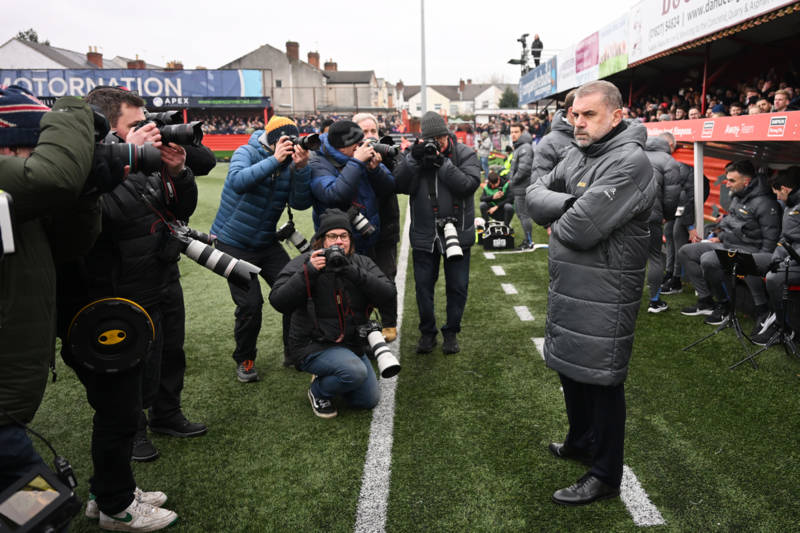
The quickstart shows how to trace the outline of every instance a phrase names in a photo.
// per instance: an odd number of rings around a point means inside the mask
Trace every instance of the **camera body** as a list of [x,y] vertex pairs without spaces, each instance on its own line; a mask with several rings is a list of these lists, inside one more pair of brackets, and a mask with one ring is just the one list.
[[160,113],[146,113],[146,119],[140,122],[136,125],[136,130],[149,123],[154,123],[159,130],[162,138],[161,140],[164,145],[171,143],[182,145],[200,146],[203,138],[202,125],[203,121],[192,121],[187,124],[179,123],[180,119],[177,111],[169,111]]
[[0,494],[0,531],[13,531],[18,533],[52,531],[62,531],[80,510],[82,503],[71,489],[75,487],[67,487],[58,476],[43,465],[37,465]]
[[333,272],[337,272],[344,268],[349,264],[349,260],[342,247],[337,245],[333,245],[322,250],[326,261],[325,269]]
[[371,320],[364,324],[357,326],[356,329],[359,336],[366,345],[365,352],[369,358],[377,360],[380,375],[384,378],[390,378],[396,375],[401,369],[400,363],[392,353],[385,340],[381,332],[381,326],[377,321]]
[[289,240],[300,253],[304,253],[310,249],[310,245],[304,236],[298,231],[296,229],[293,221],[289,220],[278,229],[276,233],[276,239],[280,241]]
[[463,259],[463,251],[459,243],[458,232],[455,226],[455,224],[459,221],[454,217],[437,218],[437,224],[443,231],[445,256],[447,260],[459,260]]
[[423,145],[424,155],[429,156],[436,156],[439,152],[439,146],[438,142],[434,139],[423,139]]
[[295,145],[299,146],[305,150],[319,150],[321,146],[321,142],[318,134],[314,133],[305,136],[298,136],[294,135],[288,136],[289,140]]

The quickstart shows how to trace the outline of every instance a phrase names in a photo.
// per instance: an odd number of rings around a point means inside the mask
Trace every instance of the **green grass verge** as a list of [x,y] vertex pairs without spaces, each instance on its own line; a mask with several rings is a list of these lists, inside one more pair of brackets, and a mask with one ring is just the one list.
[[[564,438],[566,419],[557,375],[546,368],[530,339],[544,335],[548,275],[546,250],[486,259],[477,246],[472,253],[469,299],[460,334],[461,354],[445,357],[438,348],[428,356],[414,354],[418,322],[410,261],[401,342],[403,370],[399,375],[387,531],[631,531],[637,529],[619,499],[581,508],[560,508],[549,501],[553,491],[573,482],[584,472],[581,465],[551,458],[546,443]],[[263,381],[251,385],[236,382],[232,358],[233,305],[225,281],[185,258],[181,262],[187,314],[185,412],[192,419],[208,423],[209,434],[192,440],[153,436],[162,456],[155,462],[133,466],[140,487],[166,491],[181,520],[172,531],[352,531],[372,414],[343,408],[335,420],[321,420],[312,414],[305,396],[309,376],[281,366],[280,316],[265,303],[257,366]],[[626,460],[668,523],[659,531],[793,531],[800,522],[797,504],[800,364],[775,347],[758,358],[760,368],[726,369],[744,353],[730,329],[686,353],[680,348],[710,330],[698,317],[682,317],[677,310],[695,299],[687,292],[666,298],[671,310],[657,315],[648,314],[643,300],[626,394],[628,405]],[[83,389],[71,371],[59,361],[59,381],[49,386],[34,423],[73,464],[80,483],[78,494],[86,499],[90,472],[91,413]],[[227,165],[219,165],[209,177],[199,178],[200,202],[190,225],[206,232],[215,214]],[[295,214],[298,227],[308,238],[311,234],[310,210]],[[536,319],[532,322],[519,322],[512,305],[527,305]],[[437,316],[444,319],[444,278],[437,284]],[[96,531],[98,526],[79,516],[71,531]],[[499,283],[513,283],[520,294],[506,297]],[[494,276],[491,265],[503,265],[506,278]],[[535,241],[546,242],[546,233],[536,227]]]

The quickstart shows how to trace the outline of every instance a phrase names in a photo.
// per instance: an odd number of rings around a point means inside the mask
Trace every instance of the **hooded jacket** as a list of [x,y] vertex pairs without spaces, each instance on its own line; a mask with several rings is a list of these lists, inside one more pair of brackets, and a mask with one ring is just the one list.
[[210,231],[223,243],[237,248],[253,251],[263,249],[275,242],[276,225],[286,205],[299,210],[311,208],[310,176],[310,164],[299,170],[291,163],[279,164],[272,151],[257,142],[264,130],[258,130],[252,134],[247,144],[237,148],[233,155],[221,195],[220,205]]
[[511,184],[510,187],[514,196],[524,196],[526,189],[530,183],[530,178],[534,155],[534,151],[531,144],[532,140],[531,135],[527,132],[523,132],[517,140],[513,144],[514,148],[513,157],[511,163],[510,180]]
[[741,192],[733,194],[727,215],[723,217],[717,227],[718,236],[721,242],[728,247],[751,253],[757,252],[772,253],[776,247],[781,229],[781,208],[763,177],[755,176]]
[[567,150],[573,146],[574,132],[574,128],[566,119],[565,110],[561,109],[555,112],[551,131],[543,137],[536,147],[533,160],[531,178],[531,183],[535,182],[538,178],[550,172],[566,154]]
[[588,147],[572,149],[555,169],[532,184],[527,193],[528,210],[539,225],[550,225],[549,262],[550,279],[544,354],[549,367],[578,382],[608,386],[622,383],[626,377],[633,344],[635,324],[641,300],[649,242],[648,218],[657,193],[651,165],[644,152],[647,133],[643,125],[628,125],[623,122],[607,136]]
[[320,150],[313,153],[309,166],[311,167],[311,191],[313,199],[313,219],[315,231],[319,228],[319,216],[329,208],[337,208],[347,212],[353,205],[374,226],[376,231],[368,237],[364,237],[360,232],[354,232],[354,238],[357,253],[365,253],[377,243],[382,230],[380,216],[380,199],[394,193],[394,176],[382,162],[376,169],[371,171],[364,163],[357,159],[345,155],[330,145],[327,133],[320,135],[321,145]]
[[681,170],[679,164],[671,155],[670,145],[667,140],[659,137],[649,137],[646,142],[646,154],[653,168],[654,177],[658,187],[658,194],[651,213],[650,223],[661,223],[663,219],[670,220],[674,219],[681,192]]
[[[450,134],[450,148],[440,168],[431,170],[424,169],[408,150],[404,158],[400,158],[395,168],[396,192],[410,195],[411,222],[410,227],[410,242],[413,249],[432,253],[437,249],[443,254],[443,231],[436,222],[437,217],[441,219],[454,216],[460,244],[463,248],[471,247],[475,241],[474,214],[474,203],[473,194],[480,184],[481,169],[475,152],[465,145],[457,143],[456,138]],[[439,210],[438,215],[434,214],[433,204],[429,194],[429,172],[432,177]]]
[[[41,133],[35,151],[27,158],[0,155],[0,189],[11,195],[15,252],[0,258],[0,407],[22,422],[30,422],[42,400],[48,376],[48,368],[55,356],[56,306],[56,275],[54,261],[57,247],[79,253],[91,246],[100,229],[100,214],[96,199],[92,201],[91,213],[81,220],[87,225],[77,224],[79,216],[74,208],[90,172],[94,147],[93,115],[87,104],[75,97],[65,97],[57,100],[52,112],[45,113],[40,121]],[[63,213],[63,223],[54,224],[50,218]],[[12,422],[0,411],[0,426]],[[55,238],[54,229],[59,231],[60,238]]]
[[[284,366],[296,366],[308,355],[340,344],[359,355],[364,352],[362,342],[355,327],[366,322],[372,309],[396,298],[396,290],[393,282],[388,279],[370,258],[356,254],[349,256],[349,264],[342,272],[334,273],[325,269],[318,271],[309,264],[310,251],[293,258],[279,274],[271,290],[269,297],[270,304],[281,313],[290,316],[288,348],[285,352]],[[313,304],[313,316],[309,309],[309,294]]]
[[[782,221],[781,238],[791,245],[797,250],[800,245],[800,189],[794,189],[789,195],[787,199],[787,206],[784,210]],[[776,246],[772,256],[772,260],[782,260],[786,258],[788,254],[783,246]]]

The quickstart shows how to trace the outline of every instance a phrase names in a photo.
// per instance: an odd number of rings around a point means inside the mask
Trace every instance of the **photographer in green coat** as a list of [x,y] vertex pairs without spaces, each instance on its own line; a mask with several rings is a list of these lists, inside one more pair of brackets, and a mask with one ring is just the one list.
[[23,88],[12,86],[0,89],[0,185],[3,204],[12,206],[4,212],[10,215],[12,229],[3,229],[2,239],[7,251],[0,258],[0,407],[0,492],[42,461],[20,423],[29,423],[33,418],[43,398],[49,366],[54,363],[56,320],[55,292],[56,288],[55,262],[66,254],[80,254],[91,246],[100,229],[100,214],[96,198],[80,196],[92,166],[94,146],[93,114],[88,105],[74,97],[64,97],[57,101],[52,112]]

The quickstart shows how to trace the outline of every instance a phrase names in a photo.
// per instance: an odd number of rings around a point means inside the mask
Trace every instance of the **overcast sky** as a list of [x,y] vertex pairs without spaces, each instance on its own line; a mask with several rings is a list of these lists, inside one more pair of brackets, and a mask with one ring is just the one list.
[[[245,1],[191,2],[182,0],[121,2],[86,0],[78,4],[61,0],[42,0],[29,4],[27,9],[5,9],[0,26],[0,45],[18,32],[32,27],[52,45],[85,53],[89,46],[97,46],[104,56],[140,57],[150,63],[162,65],[171,60],[181,60],[187,69],[199,66],[215,69],[267,43],[283,51],[287,40],[299,42],[301,59],[306,61],[308,51],[319,51],[322,63],[332,58],[341,70],[369,70],[393,83],[402,80],[407,86],[421,83],[420,22],[420,0],[395,2],[339,0]],[[578,41],[626,12],[636,0],[608,0],[601,2],[566,0],[555,1],[425,0],[427,84],[457,84],[460,77],[482,83],[492,78],[510,83],[519,82],[519,67],[507,64],[508,59],[520,57],[521,46],[516,39],[524,33],[539,33],[547,57]],[[76,5],[84,5],[82,14]]]

